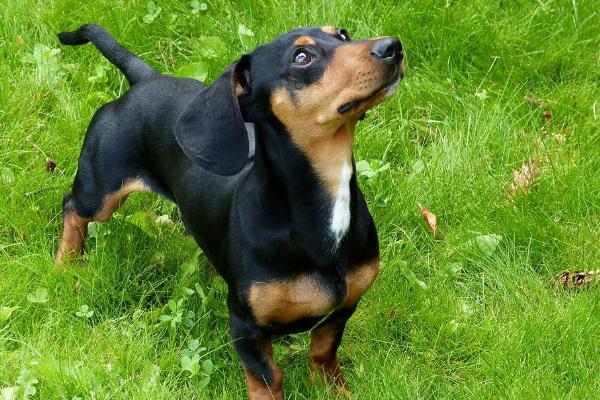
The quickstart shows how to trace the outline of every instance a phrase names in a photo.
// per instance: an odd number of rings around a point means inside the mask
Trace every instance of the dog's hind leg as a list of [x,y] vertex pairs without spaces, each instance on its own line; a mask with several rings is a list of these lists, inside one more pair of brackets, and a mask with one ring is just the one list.
[[[152,179],[144,166],[144,158],[140,152],[139,137],[140,128],[117,112],[118,106],[110,103],[101,108],[93,117],[86,134],[78,164],[78,168],[71,191],[65,195],[63,202],[63,229],[62,238],[56,256],[57,264],[69,260],[82,253],[88,225],[91,221],[107,221],[132,191],[149,191],[148,181]],[[147,181],[143,180],[142,175]]]
[[80,217],[73,208],[72,199],[72,192],[65,193],[63,200],[63,227],[62,236],[56,256],[55,260],[57,264],[61,264],[64,261],[69,260],[82,253],[85,238],[87,233],[89,219]]
[[[65,196],[63,202],[63,231],[61,241],[56,256],[56,261],[58,264],[71,259],[83,253],[84,242],[87,235],[88,224],[93,221],[106,221],[124,202],[129,194],[135,191],[149,191],[149,189],[140,178],[131,178],[123,181],[121,187],[104,195],[97,193],[91,196],[89,192],[85,195],[75,197],[72,192],[68,192]],[[76,178],[75,188],[78,183]],[[101,199],[98,203],[97,199]]]
[[133,178],[123,181],[120,189],[98,196],[102,199],[98,205],[92,204],[93,213],[82,211],[80,210],[90,209],[90,204],[81,204],[81,197],[75,198],[70,191],[65,196],[63,202],[63,231],[61,241],[56,256],[56,261],[58,264],[82,254],[89,222],[96,221],[106,221],[124,202],[129,194],[135,191],[149,191],[149,189],[140,178]]

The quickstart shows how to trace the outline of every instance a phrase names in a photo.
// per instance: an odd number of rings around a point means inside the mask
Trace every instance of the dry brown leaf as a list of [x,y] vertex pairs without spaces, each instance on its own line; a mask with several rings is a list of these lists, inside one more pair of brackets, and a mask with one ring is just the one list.
[[46,159],[45,168],[46,172],[51,173],[56,169],[56,162],[53,160],[49,158]]
[[595,281],[600,280],[600,268],[599,270],[584,272],[586,271],[566,271],[556,276],[553,280],[552,285],[555,289],[559,288],[568,289],[574,289],[579,290],[585,288],[588,283]]
[[537,166],[537,159],[534,158],[529,161],[524,161],[520,170],[514,170],[512,174],[513,180],[511,184],[507,188],[505,192],[506,196],[512,199],[521,193],[528,193],[532,185],[539,175],[539,169]]
[[543,115],[547,123],[550,124],[552,122],[553,118],[552,114],[551,112],[546,110],[546,111],[543,112]]
[[430,211],[426,208],[421,206],[420,210],[427,226],[431,232],[434,236],[436,235],[437,227],[437,216]]

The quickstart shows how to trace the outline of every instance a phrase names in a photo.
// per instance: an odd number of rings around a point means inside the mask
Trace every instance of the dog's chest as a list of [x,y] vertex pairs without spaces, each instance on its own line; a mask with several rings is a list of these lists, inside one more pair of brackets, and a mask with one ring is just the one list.
[[352,269],[343,278],[327,278],[317,273],[302,275],[290,280],[278,281],[256,282],[250,288],[248,294],[248,301],[254,317],[260,326],[265,326],[273,323],[283,325],[290,324],[299,320],[324,316],[339,308],[346,308],[353,307],[372,284],[379,271],[379,263],[378,259]]

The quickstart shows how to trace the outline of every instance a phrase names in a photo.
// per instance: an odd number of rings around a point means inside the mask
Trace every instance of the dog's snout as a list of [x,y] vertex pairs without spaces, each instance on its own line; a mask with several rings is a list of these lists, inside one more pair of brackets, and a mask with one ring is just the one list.
[[371,55],[376,58],[387,63],[392,64],[398,63],[403,57],[403,54],[401,42],[398,39],[390,37],[377,40],[371,49]]

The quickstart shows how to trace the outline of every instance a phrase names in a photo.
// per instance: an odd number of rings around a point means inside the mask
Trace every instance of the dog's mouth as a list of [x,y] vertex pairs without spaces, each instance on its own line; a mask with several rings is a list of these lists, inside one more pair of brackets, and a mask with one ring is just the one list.
[[394,76],[367,96],[347,102],[338,107],[338,112],[343,115],[355,110],[362,109],[365,104],[369,108],[377,104],[377,100],[384,100],[392,96],[403,76],[401,69],[400,68],[392,75]]

